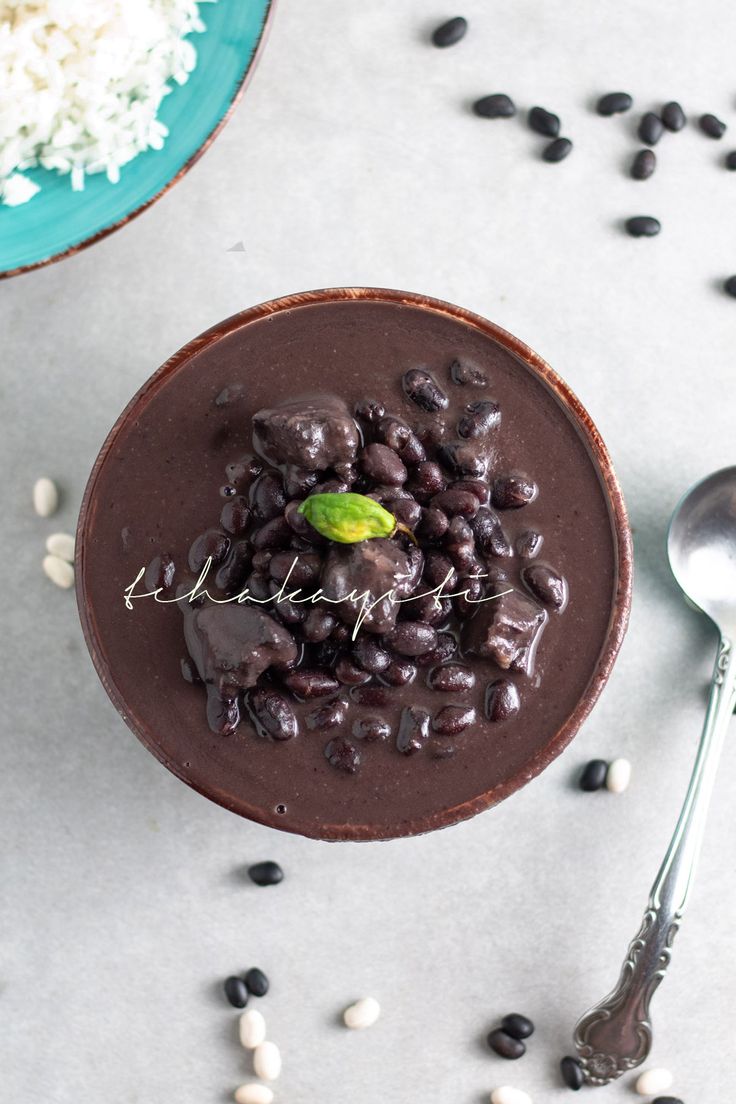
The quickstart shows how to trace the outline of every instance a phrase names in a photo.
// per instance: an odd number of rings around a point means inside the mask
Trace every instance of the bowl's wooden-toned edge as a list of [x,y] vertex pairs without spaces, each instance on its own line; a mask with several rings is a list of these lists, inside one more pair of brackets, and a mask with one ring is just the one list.
[[198,148],[178,171],[156,194],[120,219],[64,250],[50,255],[40,260],[8,270],[0,270],[0,280],[6,279],[33,271],[68,258],[93,245],[127,224],[153,205],[179,181],[205,153],[232,115],[250,80],[263,49],[271,23],[276,0],[269,0],[257,42],[249,61],[242,73],[228,108]]
[[175,775],[208,798],[242,816],[277,829],[285,829],[277,813],[251,805],[217,789],[193,781],[181,765],[169,759],[142,726],[127,714],[124,701],[101,654],[101,646],[94,618],[85,597],[86,530],[95,513],[94,491],[97,477],[118,434],[139,409],[190,357],[254,321],[295,307],[350,300],[362,300],[403,304],[430,310],[461,321],[488,335],[522,360],[545,383],[578,426],[602,478],[608,501],[617,551],[617,583],[608,630],[591,681],[571,715],[542,749],[511,778],[465,803],[399,826],[392,832],[378,833],[368,824],[303,824],[286,830],[324,840],[372,840],[418,834],[461,821],[500,802],[536,776],[565,749],[593,707],[611,671],[627,627],[631,601],[633,558],[630,530],[623,495],[606,448],[597,429],[580,401],[555,371],[528,346],[503,329],[476,314],[443,301],[416,294],[376,288],[334,288],[301,293],[273,300],[231,316],[189,342],[161,366],[133,397],[109,433],[96,460],[85,490],[77,528],[76,579],[77,602],[85,639],[98,675],[118,711],[139,739]]

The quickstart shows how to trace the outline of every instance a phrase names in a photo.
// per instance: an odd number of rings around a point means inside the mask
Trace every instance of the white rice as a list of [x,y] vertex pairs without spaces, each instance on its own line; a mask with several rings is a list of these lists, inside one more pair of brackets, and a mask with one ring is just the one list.
[[120,168],[145,149],[162,149],[168,130],[156,116],[163,98],[170,90],[170,82],[185,83],[197,60],[195,48],[185,35],[206,30],[199,13],[199,5],[213,0],[0,0],[0,202],[12,207],[25,202],[38,192],[38,185],[22,174],[27,169],[38,166],[69,175],[72,189],[83,190],[87,174],[104,172],[113,184],[120,179]]

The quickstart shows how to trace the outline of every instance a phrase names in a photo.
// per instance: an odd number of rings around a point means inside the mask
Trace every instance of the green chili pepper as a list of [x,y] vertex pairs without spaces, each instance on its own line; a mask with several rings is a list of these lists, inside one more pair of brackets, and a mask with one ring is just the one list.
[[297,509],[315,529],[324,536],[336,542],[350,544],[377,537],[391,537],[398,530],[404,532],[414,540],[413,534],[387,510],[372,498],[357,493],[326,493],[309,496]]

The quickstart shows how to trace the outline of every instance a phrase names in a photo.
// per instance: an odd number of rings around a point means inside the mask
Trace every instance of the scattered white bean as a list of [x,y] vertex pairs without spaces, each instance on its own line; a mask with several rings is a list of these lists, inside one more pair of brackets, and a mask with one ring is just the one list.
[[255,1048],[253,1058],[254,1071],[258,1077],[265,1081],[275,1081],[280,1075],[282,1062],[280,1052],[276,1044],[265,1040]]
[[343,1016],[344,1022],[347,1027],[353,1029],[360,1029],[372,1026],[379,1018],[381,1009],[378,1001],[371,997],[359,999],[345,1010]]
[[490,1096],[491,1104],[532,1104],[532,1098],[525,1092],[510,1086],[503,1086],[493,1090]]
[[54,533],[49,536],[46,541],[46,549],[49,554],[56,556],[70,563],[74,562],[75,540],[72,535],[64,533]]
[[654,1068],[645,1071],[638,1077],[635,1087],[637,1092],[641,1095],[648,1096],[653,1096],[665,1091],[670,1088],[673,1082],[673,1076],[671,1072],[664,1068]]
[[47,577],[57,586],[67,589],[73,586],[74,582],[74,571],[72,565],[66,561],[55,555],[48,555],[44,557],[42,564],[43,570]]
[[619,758],[614,760],[609,764],[607,772],[605,785],[608,790],[613,793],[623,793],[628,787],[630,782],[632,769],[631,764],[626,758]]
[[57,487],[50,479],[44,477],[37,480],[33,488],[33,502],[34,508],[37,514],[42,517],[48,517],[55,513],[58,506],[59,497]]
[[256,1083],[248,1083],[242,1085],[235,1090],[234,1097],[236,1104],[272,1104],[274,1097],[272,1090],[266,1086]]
[[254,1049],[266,1040],[266,1023],[262,1014],[257,1009],[249,1009],[240,1015],[239,1026],[239,1035],[242,1046],[247,1049]]

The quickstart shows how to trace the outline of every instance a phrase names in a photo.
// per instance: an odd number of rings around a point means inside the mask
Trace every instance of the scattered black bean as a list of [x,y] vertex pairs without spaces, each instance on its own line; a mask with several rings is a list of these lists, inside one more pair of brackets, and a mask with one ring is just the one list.
[[426,459],[426,452],[418,437],[405,422],[391,416],[387,416],[379,420],[375,428],[376,439],[395,451],[403,462],[410,465],[417,464]]
[[456,516],[471,517],[477,513],[480,505],[477,496],[471,492],[457,489],[453,486],[437,494],[431,501],[431,506],[442,511],[447,516],[452,518]]
[[736,150],[728,153],[725,159],[725,164],[726,168],[732,171],[736,170]]
[[253,996],[258,997],[262,997],[266,995],[269,989],[269,980],[263,971],[255,967],[248,970],[244,976],[244,981],[249,993]]
[[699,125],[704,134],[714,139],[720,139],[726,131],[727,127],[725,123],[720,120],[713,114],[707,113],[700,116],[699,120]]
[[386,650],[382,648],[377,640],[364,633],[358,636],[353,646],[352,653],[353,658],[359,667],[372,674],[381,674],[387,669],[391,662],[392,657]]
[[362,451],[360,459],[362,470],[366,476],[380,484],[401,485],[406,481],[408,473],[406,468],[396,453],[386,445],[375,443],[369,445]]
[[358,705],[374,708],[384,707],[389,704],[390,698],[387,690],[384,686],[367,684],[360,686],[355,686],[350,691],[351,699]]
[[605,784],[609,765],[606,761],[599,759],[595,759],[588,762],[582,771],[579,782],[580,789],[585,792],[595,792],[601,789]]
[[650,149],[642,149],[635,155],[631,165],[630,174],[633,179],[640,180],[645,180],[651,177],[655,171],[657,162],[655,152]]
[[390,726],[386,721],[379,717],[368,716],[359,719],[354,722],[352,730],[353,737],[369,743],[386,740],[391,732]]
[[393,513],[397,520],[408,528],[413,530],[418,524],[422,515],[422,509],[418,502],[412,499],[398,499],[390,503],[390,511]]
[[628,219],[625,224],[626,231],[630,236],[638,238],[643,237],[652,237],[658,235],[661,229],[661,223],[655,218],[651,216],[636,216]]
[[320,669],[312,669],[301,667],[285,676],[284,683],[295,697],[300,700],[309,700],[330,695],[339,689],[339,681],[328,672]]
[[429,667],[441,664],[456,654],[458,646],[455,637],[449,632],[439,632],[437,635],[437,644],[432,650],[423,655],[416,658],[416,665],[423,667]]
[[285,517],[281,515],[266,522],[259,528],[250,533],[250,540],[253,548],[257,550],[273,550],[287,548],[294,533]]
[[404,392],[410,400],[428,412],[435,412],[444,409],[449,405],[447,396],[428,372],[422,369],[410,369],[403,374],[402,381]]
[[555,138],[559,135],[560,127],[560,120],[558,116],[539,106],[535,106],[530,109],[527,118],[528,125],[534,131],[544,136]]
[[466,34],[468,27],[468,21],[463,17],[459,16],[450,19],[439,26],[435,29],[432,35],[432,42],[437,47],[444,48],[455,44],[461,40]]
[[652,111],[645,113],[641,118],[637,132],[638,136],[644,145],[649,146],[656,145],[662,136],[664,129],[664,125],[661,118]]
[[341,656],[338,660],[335,667],[335,674],[338,680],[345,685],[354,686],[362,685],[370,681],[371,674],[358,666],[345,656]]
[[268,571],[272,578],[281,583],[288,579],[287,592],[289,587],[294,590],[317,580],[321,571],[322,559],[318,554],[313,552],[298,552],[290,550],[277,552],[272,555],[268,563]]
[[345,721],[349,704],[344,698],[336,698],[321,705],[306,716],[307,727],[312,731],[316,730],[320,731],[341,726]]
[[477,546],[482,555],[508,559],[513,553],[511,547],[503,531],[500,520],[495,512],[488,507],[481,507],[471,522],[471,526]]
[[543,544],[543,538],[542,534],[534,530],[525,530],[516,538],[515,547],[518,556],[524,559],[532,559],[538,555]]
[[516,1013],[509,1013],[501,1020],[501,1026],[504,1031],[514,1039],[521,1040],[528,1038],[533,1034],[535,1029],[534,1024],[530,1019],[522,1014]]
[[461,386],[468,386],[485,387],[488,383],[488,378],[481,370],[474,366],[456,359],[450,364],[449,371],[452,382]]
[[449,520],[443,512],[433,507],[422,510],[422,515],[416,527],[417,533],[423,541],[430,542],[440,540],[447,530],[449,525]]
[[526,1045],[521,1041],[511,1036],[499,1027],[489,1033],[487,1037],[488,1046],[498,1055],[509,1060],[515,1060],[521,1058],[526,1052]]
[[[579,1061],[575,1057],[567,1056],[561,1059],[560,1064],[560,1072],[565,1085],[575,1091],[577,1091],[583,1086],[585,1079],[582,1067]],[[655,1100],[654,1104],[658,1104]]]
[[[473,103],[473,112],[480,117],[489,118],[506,118],[513,117],[516,113],[516,106],[508,95],[499,93],[483,96]],[[454,381],[460,383],[471,382],[467,380],[457,379],[453,376]],[[460,365],[456,360],[451,367],[451,373],[455,365]]]
[[572,151],[573,145],[572,141],[567,138],[562,137],[555,139],[546,146],[542,153],[542,159],[547,162],[552,163],[562,162]]
[[455,475],[460,478],[480,479],[485,477],[488,467],[491,454],[483,441],[460,440],[443,445],[439,450],[440,460]]
[[471,668],[458,664],[446,664],[435,668],[430,671],[427,680],[429,687],[434,690],[445,693],[454,693],[472,690],[475,684],[475,674]]
[[518,714],[521,705],[519,691],[515,684],[506,678],[502,677],[488,684],[485,697],[485,709],[486,715],[491,722],[498,723],[503,723]]
[[248,990],[243,979],[236,976],[231,976],[226,979],[223,986],[226,998],[234,1008],[241,1009],[247,1005],[248,1001]]
[[358,771],[361,761],[360,753],[353,743],[344,737],[338,736],[327,744],[324,751],[325,756],[333,767],[346,773],[353,774]]
[[281,882],[284,877],[284,873],[279,864],[273,861],[263,861],[252,865],[248,869],[248,875],[255,884],[262,887],[275,885]]
[[626,112],[633,106],[633,100],[631,96],[624,92],[613,92],[601,96],[597,103],[596,109],[598,114],[606,117]]
[[293,709],[285,697],[277,691],[266,688],[251,690],[247,696],[247,704],[251,713],[257,733],[263,737],[270,737],[277,740],[287,740],[297,735],[297,722]]
[[434,628],[424,623],[416,621],[406,621],[398,624],[385,638],[385,642],[390,649],[402,656],[414,657],[423,655],[433,650],[437,643],[437,634]]
[[386,683],[393,686],[402,686],[407,684],[412,681],[416,676],[416,666],[407,660],[401,660],[397,659],[392,661],[388,668],[381,674],[381,679]]
[[476,722],[476,711],[472,706],[448,705],[440,709],[432,721],[432,730],[440,736],[456,736]]
[[667,129],[673,132],[678,132],[686,125],[686,117],[682,107],[677,101],[672,101],[665,104],[661,112],[661,118],[664,125]]
[[399,752],[409,755],[420,751],[429,737],[430,723],[430,715],[417,707],[411,706],[403,709],[400,722],[396,745]]
[[269,521],[283,513],[287,503],[287,497],[284,492],[281,476],[271,472],[265,472],[251,485],[249,494],[250,502],[255,517],[261,521]]
[[385,407],[381,402],[371,399],[363,399],[355,406],[355,413],[357,417],[371,424],[377,422],[385,416]]
[[210,557],[214,566],[221,563],[225,558],[229,550],[231,541],[229,536],[217,529],[209,529],[196,538],[190,548],[188,555],[188,565],[192,572],[199,574]]
[[499,426],[501,421],[501,411],[498,403],[487,400],[480,400],[469,404],[459,421],[457,427],[459,436],[466,439],[484,437]]
[[538,490],[536,483],[523,474],[511,474],[495,478],[492,488],[491,495],[492,504],[498,509],[508,510],[521,508],[531,502],[536,498]]
[[147,589],[152,592],[160,589],[167,590],[172,587],[175,575],[175,563],[171,555],[166,553],[154,557],[147,567],[144,576],[144,582]]
[[728,278],[724,283],[724,289],[727,294],[733,297],[736,297],[736,275],[735,275]]
[[546,564],[534,563],[523,568],[521,574],[523,581],[530,591],[544,604],[558,611],[562,610],[567,603],[568,591],[565,579],[557,572]]

